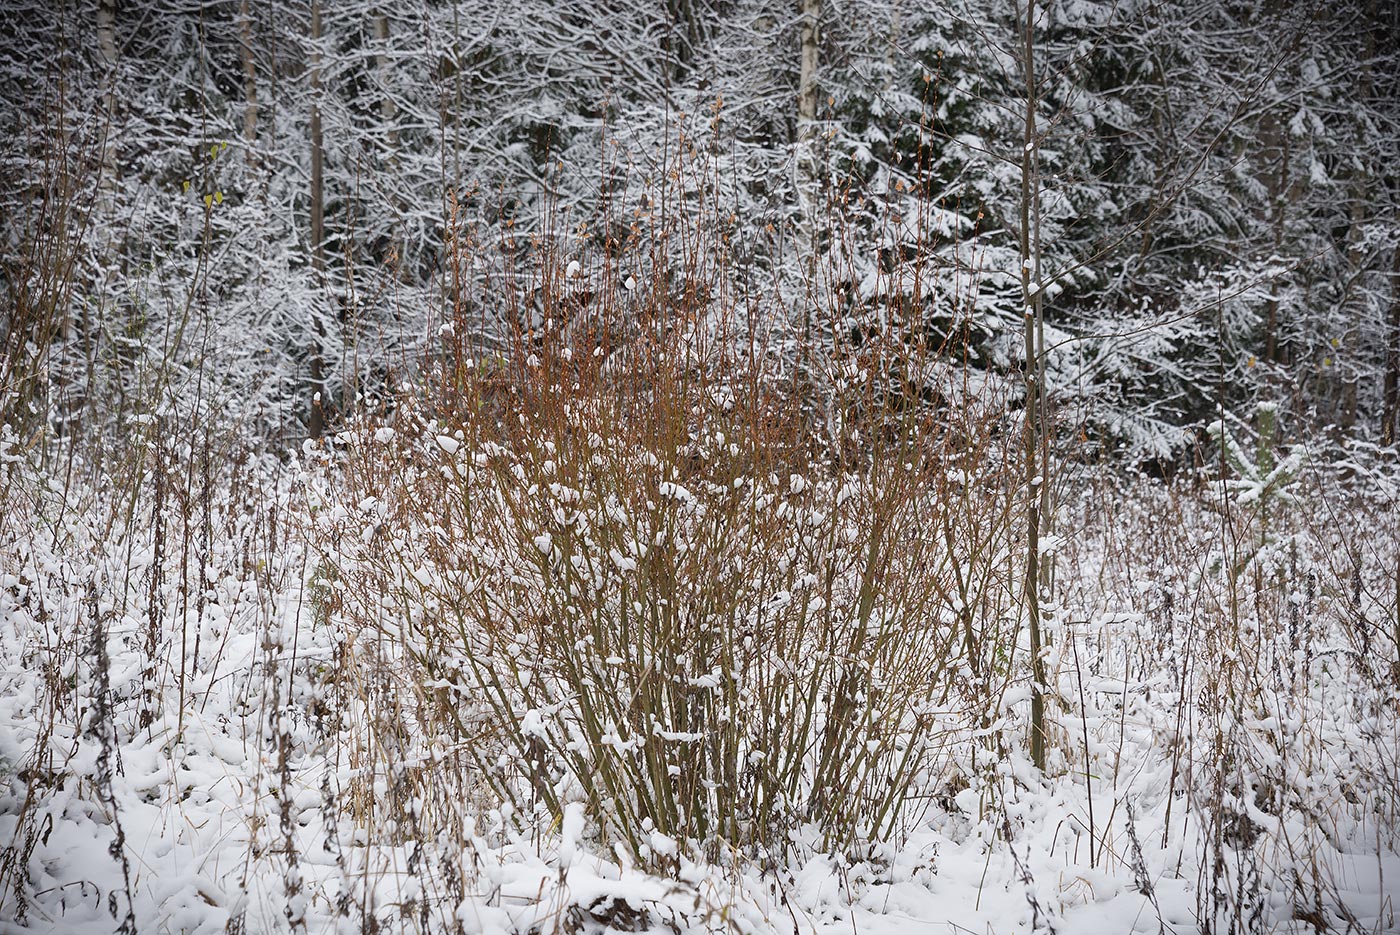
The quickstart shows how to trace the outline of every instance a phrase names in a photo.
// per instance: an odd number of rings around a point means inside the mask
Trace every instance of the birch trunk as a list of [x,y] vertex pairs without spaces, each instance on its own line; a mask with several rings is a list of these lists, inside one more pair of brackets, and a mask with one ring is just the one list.
[[[800,0],[800,63],[797,117],[797,143],[795,155],[795,187],[800,213],[796,240],[800,264],[810,289],[815,272],[818,166],[817,87],[816,76],[819,63],[821,0]],[[810,340],[812,323],[811,302],[806,302],[804,314],[804,341]]]

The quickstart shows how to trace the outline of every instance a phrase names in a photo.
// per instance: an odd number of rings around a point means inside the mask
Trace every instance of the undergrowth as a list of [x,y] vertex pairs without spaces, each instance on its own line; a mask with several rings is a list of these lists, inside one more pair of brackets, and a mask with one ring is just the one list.
[[[127,421],[118,445],[5,433],[0,561],[0,919],[12,925],[201,931],[793,931],[838,903],[849,914],[958,870],[938,849],[964,848],[986,864],[975,887],[1017,892],[1012,925],[1069,931],[1081,908],[1130,889],[1161,931],[1385,931],[1396,924],[1383,884],[1359,885],[1359,867],[1394,865],[1397,827],[1400,527],[1393,451],[1287,447],[1273,416],[1218,429],[1197,473],[1167,482],[1080,460],[1068,425],[1056,452],[1041,604],[1049,755],[1043,772],[1028,759],[1030,678],[1023,587],[1026,497],[1018,396],[971,363],[964,334],[923,334],[896,300],[854,315],[839,291],[816,283],[789,352],[772,352],[780,292],[729,292],[722,227],[666,227],[655,235],[689,241],[677,266],[643,237],[599,248],[551,235],[505,265],[465,229],[453,232],[455,280],[435,331],[400,392],[291,454],[257,452],[209,411],[151,410]],[[878,295],[922,294],[901,266]],[[850,272],[832,258],[826,286]]]

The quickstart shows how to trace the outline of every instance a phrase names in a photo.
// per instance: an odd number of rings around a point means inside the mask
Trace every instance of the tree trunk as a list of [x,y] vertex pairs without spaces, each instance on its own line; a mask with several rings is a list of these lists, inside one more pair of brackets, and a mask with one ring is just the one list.
[[245,145],[245,160],[250,166],[256,163],[255,149],[257,138],[258,104],[255,60],[253,53],[251,0],[241,0],[239,19],[240,47],[240,56],[244,80],[244,99],[243,134]]
[[695,0],[667,0],[667,9],[670,28],[667,39],[667,66],[670,72],[670,80],[675,83],[683,82],[688,77],[695,51],[700,43],[701,33],[701,19],[695,8]]
[[[800,63],[797,117],[797,143],[795,155],[795,185],[800,215],[796,241],[801,265],[810,285],[815,272],[818,165],[818,128],[816,123],[818,95],[816,76],[819,63],[821,0],[800,0]],[[811,302],[807,302],[804,314],[804,341],[810,340],[812,321]]]
[[[321,58],[320,41],[322,37],[320,0],[310,0],[310,32],[312,47],[309,62],[309,75],[311,94],[310,130],[311,142],[310,217],[311,262],[318,286],[324,286],[325,258],[324,187],[324,158],[320,104],[321,80]],[[312,439],[319,439],[326,429],[323,408],[325,369],[321,340],[324,336],[324,328],[313,313],[313,339],[309,354],[311,402],[308,432]]]
[[[1342,297],[1343,306],[1353,306],[1357,322],[1363,320],[1371,307],[1366,295],[1368,255],[1365,232],[1367,224],[1375,220],[1374,210],[1377,195],[1371,160],[1361,157],[1356,160],[1350,187],[1349,227],[1347,240],[1348,286]],[[1392,307],[1385,345],[1382,397],[1382,437],[1388,443],[1394,440],[1394,394],[1397,345],[1396,329],[1400,327],[1400,309],[1394,301],[1396,279],[1391,277]],[[1372,27],[1380,22],[1377,0],[1369,0],[1366,6],[1362,64],[1357,82],[1357,100],[1365,107],[1374,107],[1375,79],[1373,68],[1377,53],[1376,30]],[[1347,424],[1353,424],[1357,398],[1355,377],[1349,384],[1349,403],[1353,413]],[[1396,250],[1395,270],[1400,271],[1400,250]],[[1344,346],[1342,353],[1351,357],[1352,349]],[[1347,329],[1348,345],[1353,329]]]
[[[397,156],[400,140],[397,124],[398,108],[389,90],[392,73],[392,62],[388,53],[390,34],[390,23],[388,15],[377,9],[373,14],[373,32],[378,48],[375,55],[375,69],[380,88],[379,109],[380,120],[385,132],[387,154],[384,163],[391,175],[397,170]],[[395,188],[389,199],[395,218],[395,226],[390,232],[384,258],[394,270],[396,275],[400,275],[403,265],[403,245],[400,241],[398,225],[405,207]]]
[[1039,224],[1038,132],[1036,125],[1037,93],[1034,65],[1034,2],[1025,7],[1023,61],[1026,99],[1021,164],[1020,248],[1024,311],[1025,350],[1024,383],[1025,388],[1024,477],[1026,488],[1026,568],[1022,587],[1029,627],[1032,681],[1030,742],[1032,762],[1042,771],[1046,765],[1042,621],[1040,598],[1042,570],[1039,552],[1042,525],[1047,511],[1049,454],[1044,421],[1046,396],[1043,345],[1043,291],[1041,287]]
[[324,272],[325,266],[324,245],[325,236],[324,223],[324,153],[320,104],[321,82],[321,12],[319,0],[312,0],[310,9],[312,49],[310,56],[310,77],[311,99],[310,123],[311,163],[310,193],[311,257],[313,268],[319,272]]
[[388,145],[391,152],[398,150],[399,136],[396,121],[398,112],[397,107],[389,91],[389,81],[391,74],[391,61],[387,52],[390,29],[388,16],[381,12],[376,11],[373,18],[374,36],[379,46],[379,51],[375,54],[376,69],[381,91],[379,106],[381,121],[386,129]]
[[1400,245],[1393,249],[1389,318],[1383,387],[1382,435],[1385,444],[1393,444],[1400,439]]
[[117,0],[99,0],[96,16],[97,43],[105,74],[103,78],[106,89],[103,98],[106,123],[102,152],[102,170],[101,187],[106,191],[114,190],[117,174],[116,151],[113,144],[116,103],[114,91],[119,53],[116,36]]

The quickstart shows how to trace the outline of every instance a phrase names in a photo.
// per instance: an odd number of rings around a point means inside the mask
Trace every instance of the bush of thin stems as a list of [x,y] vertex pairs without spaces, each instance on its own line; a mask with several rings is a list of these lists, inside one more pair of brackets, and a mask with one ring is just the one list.
[[899,384],[948,356],[891,334],[875,336],[832,367],[841,388],[834,444],[812,440],[812,382],[773,373],[771,359],[734,340],[740,312],[708,265],[650,269],[645,284],[608,256],[587,268],[547,238],[530,281],[499,276],[489,301],[517,310],[510,340],[489,352],[462,339],[473,325],[460,310],[488,305],[488,298],[461,299],[424,393],[402,399],[390,422],[342,432],[342,481],[311,511],[312,537],[322,545],[325,608],[347,632],[346,665],[378,665],[394,675],[403,723],[456,765],[421,781],[462,776],[467,797],[502,823],[539,827],[581,802],[605,848],[657,867],[680,858],[780,857],[796,842],[859,854],[897,834],[911,815],[908,798],[936,781],[953,684],[972,673],[1004,689],[1013,654],[988,652],[982,636],[1003,621],[1013,589],[1011,468],[987,423],[910,404]]

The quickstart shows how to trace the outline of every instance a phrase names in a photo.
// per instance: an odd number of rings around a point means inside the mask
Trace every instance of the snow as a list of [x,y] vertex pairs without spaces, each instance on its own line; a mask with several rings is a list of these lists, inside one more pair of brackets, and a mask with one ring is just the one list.
[[[1214,595],[1212,577],[1163,574],[1154,562],[1217,528],[1216,506],[1164,488],[1134,488],[1139,505],[1106,509],[1090,495],[1068,507],[1054,546],[1060,574],[1071,582],[1046,609],[1052,644],[1046,662],[1056,720],[1050,769],[1035,770],[1022,745],[1030,687],[1022,678],[1003,685],[993,718],[957,709],[960,688],[935,712],[943,752],[890,839],[842,852],[825,849],[816,826],[795,823],[781,859],[701,859],[687,842],[643,824],[638,855],[600,845],[599,821],[579,789],[562,783],[560,813],[521,830],[514,806],[481,800],[454,835],[417,841],[412,826],[442,812],[431,776],[463,751],[417,733],[432,694],[395,700],[371,721],[371,703],[407,655],[340,670],[336,660],[356,649],[336,627],[338,602],[354,599],[310,544],[317,530],[386,522],[421,597],[414,608],[385,608],[405,636],[444,613],[452,568],[428,565],[432,536],[396,488],[341,498],[330,475],[301,464],[288,473],[270,466],[258,489],[220,500],[203,571],[209,587],[197,608],[170,552],[156,581],[156,654],[147,653],[148,597],[157,556],[146,524],[108,538],[100,493],[85,493],[89,510],[56,523],[45,510],[0,522],[0,846],[23,861],[0,864],[0,930],[111,933],[130,906],[138,931],[206,933],[358,930],[358,912],[373,913],[387,931],[417,930],[516,933],[556,931],[883,935],[960,932],[1183,933],[1219,926],[1234,913],[1257,916],[1261,931],[1312,932],[1314,915],[1337,930],[1397,931],[1392,882],[1400,878],[1393,809],[1399,739],[1395,694],[1370,677],[1353,645],[1355,621],[1383,621],[1386,555],[1363,566],[1364,596],[1293,592],[1299,621],[1242,644],[1271,686],[1234,710],[1217,695],[1209,714],[1195,706],[1228,661],[1213,632],[1195,629],[1188,594]],[[859,482],[792,475],[751,482],[783,504],[822,503],[824,524],[869,496]],[[1281,516],[1249,562],[1266,581],[1309,554],[1317,573],[1333,541]],[[270,550],[257,551],[257,503],[318,504]],[[528,743],[557,737],[568,697],[519,711],[518,731]],[[685,752],[706,736],[656,725],[678,782],[690,767]],[[662,482],[660,495],[687,516],[708,497],[702,484]],[[618,575],[636,575],[646,542],[616,544],[599,558]],[[724,666],[704,666],[685,680],[690,690],[717,695],[732,683]],[[1219,738],[1234,738],[1243,761],[1213,774],[1208,756]],[[557,483],[548,496],[589,516],[590,492]],[[557,561],[566,532],[556,529],[519,540]],[[467,443],[434,432],[416,443],[454,457]],[[538,684],[537,661],[517,641],[520,683]],[[646,742],[611,724],[603,742],[621,750]],[[640,665],[642,646],[607,655],[611,667]],[[768,612],[806,598],[782,589],[766,596]],[[31,479],[34,504],[52,504],[60,492]],[[101,678],[110,681],[108,710],[92,705]],[[1247,511],[1263,494],[1238,496],[1232,509]],[[391,750],[380,759],[363,755],[370,740]],[[456,683],[445,673],[436,690],[448,701]],[[1248,488],[1267,491],[1283,463]],[[384,445],[404,436],[380,429],[369,436]],[[1370,535],[1393,535],[1393,515]],[[1377,642],[1376,666],[1393,647]]]

